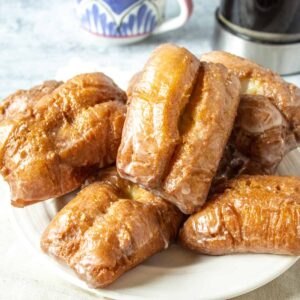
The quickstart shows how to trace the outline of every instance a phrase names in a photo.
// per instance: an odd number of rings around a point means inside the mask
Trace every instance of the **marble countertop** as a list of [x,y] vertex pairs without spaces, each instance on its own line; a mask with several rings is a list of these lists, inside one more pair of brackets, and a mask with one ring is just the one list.
[[[179,30],[158,36],[153,36],[139,44],[119,47],[104,47],[99,40],[86,32],[80,29],[74,13],[74,1],[47,0],[13,0],[8,1],[2,0],[0,6],[0,99],[4,98],[17,89],[27,88],[48,79],[65,77],[65,71],[73,68],[74,73],[77,69],[106,71],[117,83],[124,87],[124,78],[128,78],[140,69],[151,51],[158,45],[165,42],[172,42],[187,47],[197,55],[210,50],[210,45],[214,21],[213,16],[218,0],[202,1],[196,1],[195,10],[191,20]],[[1,229],[0,244],[0,299],[6,300],[31,299],[96,299],[91,295],[87,294],[65,282],[61,280],[50,270],[25,246],[22,238],[16,234],[9,221],[8,212],[0,200],[0,225]],[[244,296],[238,298],[239,300],[262,299],[300,299],[300,287],[297,276],[300,272],[300,262],[283,275],[266,286]],[[170,15],[176,14],[176,7],[172,6],[169,1],[168,10]],[[300,84],[300,76],[294,76],[286,79]]]

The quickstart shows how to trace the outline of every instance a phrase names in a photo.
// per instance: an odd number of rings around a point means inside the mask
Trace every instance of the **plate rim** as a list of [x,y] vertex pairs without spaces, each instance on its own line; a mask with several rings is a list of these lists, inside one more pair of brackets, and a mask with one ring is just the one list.
[[[20,237],[24,242],[29,250],[37,254],[49,268],[63,280],[84,291],[90,294],[97,296],[109,297],[115,300],[127,300],[136,299],[134,300],[151,299],[148,297],[143,297],[125,294],[121,294],[120,292],[116,291],[98,288],[98,289],[89,288],[87,284],[77,276],[70,268],[45,254],[42,250],[40,250],[33,245],[32,241],[26,238],[26,231],[20,224],[17,217],[17,212],[23,208],[16,208],[8,204],[10,213],[9,214],[9,218],[15,230]],[[221,297],[205,298],[205,300],[216,300],[229,299],[243,295],[255,290],[269,283],[284,273],[297,262],[300,256],[290,256],[291,261],[278,271],[269,276],[268,276],[258,283],[259,282],[254,282],[246,288],[238,288],[233,292],[224,293]],[[167,295],[162,296],[156,299],[166,299]],[[204,300],[204,298],[198,297],[197,298],[196,294],[194,299]],[[70,273],[65,270],[63,270],[67,268],[71,270]],[[54,199],[50,199],[45,201],[50,201]]]

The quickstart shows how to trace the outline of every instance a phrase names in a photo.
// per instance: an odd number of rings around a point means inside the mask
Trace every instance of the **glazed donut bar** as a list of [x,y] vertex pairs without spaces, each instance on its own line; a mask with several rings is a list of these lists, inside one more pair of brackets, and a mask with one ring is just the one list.
[[143,71],[135,76],[132,80],[132,83],[129,101],[130,105],[128,109],[122,143],[120,147],[118,160],[117,162],[120,174],[124,177],[150,188],[156,187],[160,182],[170,161],[172,154],[171,149],[174,149],[180,138],[178,126],[178,120],[191,95],[194,84],[198,73],[200,62],[195,56],[185,49],[168,44],[157,48],[152,55]]
[[220,63],[226,66],[229,72],[235,75],[240,79],[242,88],[241,89],[242,96],[236,122],[219,169],[217,179],[230,177],[231,178],[241,174],[274,174],[278,165],[284,156],[290,151],[298,146],[300,139],[300,90],[295,85],[285,82],[279,75],[252,62],[243,58],[225,52],[217,51],[213,51],[202,56],[200,60],[213,63]]
[[84,181],[93,169],[111,165],[115,160],[119,144],[126,112],[126,94],[115,85],[113,81],[102,73],[92,73],[77,76],[65,83],[50,81],[26,91],[19,91],[9,97],[0,104],[0,172],[10,186],[12,204],[21,207],[43,200],[63,195],[79,187]]
[[252,62],[227,53],[216,51],[204,55],[199,59],[186,49],[170,44],[165,44],[155,49],[143,68],[131,78],[126,94],[109,78],[101,73],[80,74],[66,82],[48,81],[31,89],[18,91],[0,103],[0,173],[10,186],[12,205],[22,207],[39,201],[61,196],[80,188],[78,194],[64,206],[63,199],[55,199],[58,212],[42,234],[40,245],[43,251],[69,267],[90,286],[96,288],[106,287],[126,272],[166,248],[174,241],[200,254],[217,255],[246,252],[300,255],[300,178],[273,176],[279,164],[287,153],[298,146],[300,141],[300,89],[286,82],[278,75]]
[[263,96],[255,95],[248,95],[244,94],[241,98],[237,116],[232,133],[219,166],[218,172],[214,180],[214,185],[223,180],[235,177],[241,174],[264,174],[271,175],[275,173],[278,166],[281,161],[286,154],[297,146],[295,136],[292,132],[288,123],[283,115],[272,103],[269,99]]
[[240,98],[240,85],[238,79],[233,75],[229,74],[226,68],[220,64],[200,63],[188,50],[169,44],[161,46],[154,51],[144,68],[132,81],[130,89],[129,106],[117,159],[117,165],[120,175],[140,185],[175,204],[183,213],[190,214],[196,211],[204,204],[213,178],[215,174],[234,123]]
[[69,265],[76,273],[92,287],[104,287],[111,283],[124,273],[154,254],[167,248],[176,235],[182,220],[182,215],[176,207],[169,203],[132,183],[120,178],[114,167],[100,172],[97,177],[60,211],[48,226],[41,238],[41,248],[50,255]]
[[223,192],[215,195],[208,201],[201,211],[189,217],[180,232],[179,239],[181,244],[188,248],[200,253],[212,255],[220,255],[241,252],[268,253],[277,254],[300,255],[300,237],[299,233],[300,221],[300,179],[296,177],[262,176],[245,176],[228,181],[226,186]]
[[292,84],[286,82],[277,74],[249,60],[221,51],[213,51],[202,56],[200,60],[213,63],[220,63],[227,67],[230,73],[234,74],[240,79],[242,88],[241,94],[256,95],[260,95],[269,98],[273,104],[277,107],[284,116],[290,125],[293,132],[297,140],[300,139],[300,92],[299,88]]

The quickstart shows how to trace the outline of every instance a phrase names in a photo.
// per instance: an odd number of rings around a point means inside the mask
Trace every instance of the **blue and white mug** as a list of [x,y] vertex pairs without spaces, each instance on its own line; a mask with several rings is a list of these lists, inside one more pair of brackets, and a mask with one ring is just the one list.
[[165,20],[165,8],[166,0],[76,0],[76,11],[80,19],[81,24],[83,28],[96,35],[103,38],[110,42],[118,44],[123,44],[135,42],[145,38],[152,34],[157,34],[176,29],[184,25],[192,14],[193,7],[192,0],[177,0],[180,7],[180,14],[176,17]]

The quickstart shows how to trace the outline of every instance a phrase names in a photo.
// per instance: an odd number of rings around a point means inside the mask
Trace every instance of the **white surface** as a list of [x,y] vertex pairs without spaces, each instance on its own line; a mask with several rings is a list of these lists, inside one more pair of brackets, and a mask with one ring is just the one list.
[[[107,48],[102,46],[99,40],[80,30],[72,10],[73,6],[73,0],[66,1],[56,0],[49,1],[43,0],[12,0],[8,1],[2,0],[0,6],[0,99],[19,88],[27,88],[44,80],[53,78],[58,70],[70,69],[69,66],[74,66],[74,70],[69,74],[77,73],[76,68],[87,71],[92,69],[107,72],[119,84],[124,87],[127,81],[132,74],[139,70],[154,47],[163,42],[173,42],[187,47],[196,54],[210,50],[210,39],[212,34],[213,16],[214,10],[219,0],[196,0],[195,12],[190,22],[179,30],[171,33],[151,37],[142,43],[126,47]],[[1,200],[0,205],[0,300],[25,300],[29,299],[40,300],[74,300],[94,300],[99,298],[80,289],[61,279],[37,253],[33,251],[15,231],[9,219],[10,209],[0,189]],[[300,266],[300,260],[290,270],[269,284],[244,296],[238,297],[238,300],[287,300],[293,300],[300,299],[300,286],[299,282]],[[193,280],[189,284],[205,290],[204,284]],[[300,84],[300,76],[294,76],[286,79]],[[172,290],[184,290],[184,286],[180,284]],[[63,72],[58,77],[71,77]],[[232,265],[226,276],[234,271]],[[171,9],[171,15],[176,15],[176,11]],[[182,272],[181,277],[186,277]],[[234,286],[235,282],[229,284]],[[197,295],[201,295],[197,290]]]

